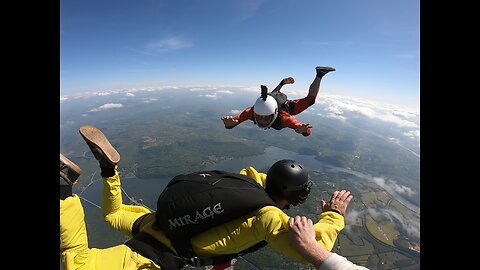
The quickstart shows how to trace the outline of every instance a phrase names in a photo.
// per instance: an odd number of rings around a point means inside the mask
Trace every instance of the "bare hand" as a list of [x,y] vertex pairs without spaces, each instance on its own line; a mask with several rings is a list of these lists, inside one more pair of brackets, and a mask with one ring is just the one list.
[[338,212],[343,216],[345,216],[346,210],[349,203],[352,199],[354,195],[350,195],[350,191],[343,190],[339,191],[338,190],[333,193],[333,194],[330,200],[331,201],[327,203],[322,198],[321,203],[322,209],[325,213],[325,211],[330,211],[332,210]]
[[315,269],[320,269],[320,266],[333,254],[329,251],[316,240],[316,233],[312,221],[304,216],[301,217],[297,216],[294,218],[290,217],[288,222],[289,226],[288,234],[290,242],[293,248],[301,254],[304,258],[315,266]]
[[283,79],[282,78],[282,83],[285,84],[293,84],[295,81],[293,77],[287,77]]
[[294,248],[298,250],[299,249],[301,250],[306,249],[316,241],[316,234],[314,229],[312,220],[305,217],[306,216],[299,217],[301,216],[295,216],[295,218],[290,217],[289,222],[289,228],[288,235],[289,233],[289,238]]
[[237,125],[238,124],[238,120],[236,120],[231,116],[225,116],[221,118],[223,119],[222,120],[225,126],[225,128],[231,128]]
[[308,129],[313,127],[313,126],[307,123],[303,124],[296,129],[294,130],[298,133],[306,133]]

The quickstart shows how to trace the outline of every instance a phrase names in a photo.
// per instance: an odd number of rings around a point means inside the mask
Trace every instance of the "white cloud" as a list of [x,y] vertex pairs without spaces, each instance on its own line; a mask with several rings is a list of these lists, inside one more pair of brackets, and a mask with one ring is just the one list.
[[374,177],[372,178],[373,182],[382,187],[386,186],[385,185],[385,180],[383,178],[379,177]]
[[221,91],[217,91],[217,93],[226,94],[233,94],[234,92],[233,91],[225,90],[219,90]]
[[[409,131],[404,131],[404,135],[410,138],[420,139],[419,122],[420,113],[409,110],[396,105],[376,103],[370,100],[346,96],[322,93],[317,99],[315,105],[309,108],[303,113],[313,113],[320,116],[337,119],[346,122],[348,118],[354,114],[394,124],[399,127],[410,129]],[[217,99],[226,94],[230,95],[241,91],[259,93],[258,86],[213,85],[173,84],[175,85],[167,85],[149,86],[126,89],[110,89],[97,92],[90,92],[68,96],[60,96],[60,102],[66,101],[70,98],[84,98],[89,96],[119,94],[123,94],[127,96],[133,96],[135,92],[172,91],[176,90],[205,91],[209,93],[202,94],[203,97]],[[289,99],[296,99],[295,95],[303,96],[305,94],[303,89],[301,93],[294,90],[289,90]],[[155,100],[145,101],[150,102]]]
[[373,176],[372,181],[386,190],[387,192],[401,194],[409,196],[416,194],[416,191],[415,191],[408,187],[402,185],[398,185],[395,181],[389,180],[388,181],[381,177],[374,177]]
[[391,185],[395,191],[396,192],[400,194],[405,194],[409,196],[411,196],[416,193],[416,192],[411,189],[411,188],[401,185],[395,184],[397,183],[392,183]]
[[413,236],[420,237],[420,225],[418,221],[414,220],[406,220],[402,214],[392,209],[388,209],[380,208],[382,209],[374,208],[369,208],[362,211],[348,210],[345,217],[345,224],[353,224],[356,218],[365,218],[367,214],[371,216],[375,220],[380,220],[383,218],[389,219],[389,222],[394,223],[406,231],[409,236]]
[[65,101],[71,98],[77,99],[81,99],[90,97],[95,96],[102,96],[117,94],[122,94],[130,96],[134,95],[134,93],[144,92],[167,91],[183,90],[196,91],[215,91],[215,94],[232,94],[237,93],[241,91],[248,92],[259,92],[257,86],[251,86],[225,85],[204,85],[202,86],[190,84],[166,84],[164,85],[149,86],[139,87],[134,87],[127,89],[113,89],[98,91],[92,91],[72,94],[66,95],[60,97],[60,102]]
[[198,95],[201,97],[204,97],[213,99],[217,99],[220,97],[215,93],[213,94]]
[[387,215],[391,221],[395,220],[407,233],[410,236],[414,236],[418,238],[420,235],[420,225],[418,221],[416,220],[411,220],[405,219],[403,215],[402,215],[398,212],[391,209],[386,209],[385,211],[385,215]]
[[123,107],[123,104],[115,103],[107,103],[97,108],[91,109],[90,112],[105,111],[105,110],[121,108]]
[[241,113],[243,111],[239,110],[231,110],[229,113],[233,115],[236,115]]
[[135,95],[135,94],[129,92],[125,94],[125,96],[132,97],[136,96]]
[[146,47],[147,52],[158,52],[162,53],[167,52],[174,51],[186,48],[192,47],[192,44],[184,40],[182,40],[178,38],[168,38],[166,39],[160,40],[148,43]]
[[195,92],[198,91],[209,91],[218,89],[217,87],[213,86],[197,86],[195,87],[189,87],[189,91]]
[[366,211],[367,214],[371,215],[374,219],[378,219],[379,217],[383,216],[382,212],[380,212],[374,208],[367,208]]
[[[216,99],[220,98],[222,94],[232,94],[235,92],[228,90],[217,90],[219,91],[215,91],[212,93],[198,95],[201,97],[205,97],[209,98]],[[218,89],[218,87],[213,87],[209,86],[211,87],[201,87],[191,88],[190,91],[212,91]]]
[[404,135],[408,137],[420,139],[420,130],[414,130],[407,132],[403,133]]
[[345,223],[348,224],[354,224],[357,218],[360,218],[364,216],[364,212],[362,211],[357,211],[353,209],[349,209],[346,213],[345,218]]
[[327,102],[323,102],[319,103],[326,106],[326,111],[336,115],[343,115],[348,112],[367,117],[373,119],[377,119],[386,122],[393,123],[400,127],[420,128],[416,123],[404,118],[415,117],[415,115],[407,111],[403,111],[399,108],[396,108],[391,105],[385,105],[387,104],[380,105],[373,102],[361,99],[349,97],[345,97],[333,95],[327,95],[322,98]]
[[388,139],[393,142],[399,144],[400,142],[401,141],[397,138],[389,137]]
[[145,98],[144,100],[143,98],[143,103],[146,104],[152,103],[158,100],[157,98]]
[[[402,129],[411,129],[408,131],[403,130],[403,135],[411,139],[420,139],[420,113],[411,110],[411,109],[391,104],[383,104],[369,100],[353,97],[329,94],[324,93],[321,98],[318,99],[314,106],[320,110],[323,110],[324,114],[317,114],[324,117],[338,119],[344,122],[351,119],[357,115],[375,120],[379,120],[383,122],[393,124]],[[400,140],[389,138],[393,142],[399,144]]]

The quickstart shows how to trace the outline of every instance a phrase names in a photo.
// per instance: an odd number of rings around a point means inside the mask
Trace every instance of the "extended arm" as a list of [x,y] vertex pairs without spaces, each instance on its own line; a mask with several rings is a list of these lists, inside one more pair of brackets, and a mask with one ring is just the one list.
[[[257,229],[258,234],[264,234],[265,239],[271,247],[288,257],[301,262],[307,263],[308,261],[290,244],[288,236],[288,221],[290,217],[278,208],[277,212],[271,210],[262,214],[262,215],[258,217],[258,221],[261,227]],[[315,224],[316,235],[319,243],[329,250],[333,247],[335,241],[338,235],[344,226],[344,220],[342,216],[333,212],[329,212],[328,214],[322,213],[321,218],[317,224]],[[267,206],[263,209],[267,210]]]
[[230,129],[245,121],[246,120],[253,120],[254,118],[253,107],[249,107],[239,114],[235,116],[225,116],[221,118],[224,124],[226,129]]
[[283,127],[287,127],[293,129],[298,133],[303,135],[304,136],[308,136],[311,134],[311,130],[310,130],[313,126],[307,123],[303,123],[299,121],[293,116],[287,113],[288,112],[281,111],[279,117],[283,118],[282,119],[282,123]]
[[289,219],[289,237],[292,244],[303,256],[319,270],[369,270],[366,268],[355,264],[343,257],[335,253],[332,253],[324,248],[324,247],[316,241],[316,234],[311,220],[304,217],[295,216],[297,217]]
[[287,78],[283,78],[272,92],[280,91],[283,86],[283,85],[288,84],[293,84],[295,81],[293,77],[285,77]]

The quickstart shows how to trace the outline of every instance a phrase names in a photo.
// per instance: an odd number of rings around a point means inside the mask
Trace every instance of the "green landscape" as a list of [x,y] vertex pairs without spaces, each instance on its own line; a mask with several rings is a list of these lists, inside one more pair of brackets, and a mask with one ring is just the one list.
[[[87,146],[78,133],[80,125],[95,125],[103,131],[122,156],[119,168],[122,178],[122,185],[130,197],[152,209],[156,204],[156,197],[168,180],[177,174],[213,168],[237,171],[245,166],[252,166],[260,171],[267,172],[269,164],[281,158],[299,158],[310,170],[310,176],[314,184],[310,197],[305,204],[286,210],[289,215],[305,215],[316,221],[321,212],[320,199],[328,200],[335,190],[346,189],[352,192],[354,198],[347,211],[346,226],[339,236],[332,251],[336,252],[356,263],[372,269],[420,269],[420,174],[419,158],[385,138],[379,129],[367,129],[364,122],[358,121],[343,122],[307,113],[297,116],[300,120],[312,123],[312,136],[304,137],[289,129],[265,131],[257,128],[250,122],[246,122],[231,130],[225,130],[220,118],[234,108],[240,110],[249,105],[248,101],[233,95],[220,102],[207,99],[199,101],[192,97],[188,91],[175,93],[148,93],[161,100],[160,104],[145,104],[141,102],[126,101],[119,97],[104,97],[79,101],[71,104],[63,104],[61,124],[61,151],[81,167],[84,172],[73,191],[82,195],[91,247],[107,247],[122,243],[127,238],[109,227],[103,222],[99,208],[101,187],[98,165]],[[312,266],[300,264],[289,259],[267,246],[253,254],[248,254],[238,259],[234,269],[313,269]],[[89,109],[113,101],[126,104],[122,109],[106,111],[101,113],[88,113]],[[387,186],[399,186],[412,191],[410,195],[401,194]]]

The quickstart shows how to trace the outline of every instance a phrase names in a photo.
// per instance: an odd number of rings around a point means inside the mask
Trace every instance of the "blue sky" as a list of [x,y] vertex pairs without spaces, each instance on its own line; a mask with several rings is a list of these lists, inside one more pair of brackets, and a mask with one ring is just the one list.
[[176,0],[60,0],[60,95],[112,89],[164,85],[213,85],[258,86],[265,83],[272,90],[283,77],[292,76],[296,81],[290,88],[307,93],[318,65],[334,67],[338,69],[323,78],[319,98],[322,92],[365,98],[419,109],[420,97],[420,0],[414,0]]

